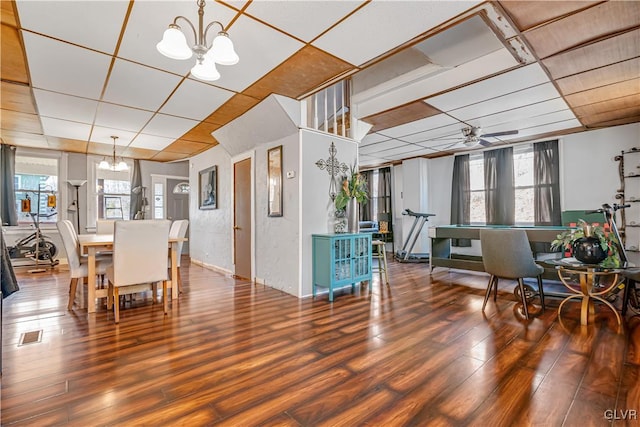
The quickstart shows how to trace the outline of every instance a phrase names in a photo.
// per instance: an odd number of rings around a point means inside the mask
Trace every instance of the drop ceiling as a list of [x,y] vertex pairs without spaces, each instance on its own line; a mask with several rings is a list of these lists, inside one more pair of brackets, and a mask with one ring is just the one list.
[[634,1],[495,1],[245,1],[207,2],[204,23],[217,19],[225,25],[241,60],[235,66],[218,66],[222,78],[208,84],[189,76],[193,61],[167,60],[154,49],[165,28],[178,14],[197,21],[196,1],[40,1],[2,1],[1,84],[2,142],[15,145],[103,155],[111,152],[111,135],[117,135],[117,155],[160,161],[183,160],[219,144],[211,133],[243,114],[273,93],[297,99],[345,76],[352,77],[352,114],[372,127],[361,143],[360,164],[377,165],[419,156],[436,157],[467,148],[461,142],[461,128],[478,125],[485,133],[518,129],[518,134],[487,140],[497,145],[548,137],[640,121],[640,6]]

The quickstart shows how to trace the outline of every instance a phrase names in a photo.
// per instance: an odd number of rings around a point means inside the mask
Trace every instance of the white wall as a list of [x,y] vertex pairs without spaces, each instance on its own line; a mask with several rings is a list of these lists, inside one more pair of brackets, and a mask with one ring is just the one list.
[[[255,225],[256,281],[296,296],[299,295],[299,234],[300,208],[299,197],[299,160],[300,156],[299,137],[297,133],[268,144],[263,144],[257,147],[255,151],[256,218]],[[283,217],[268,217],[268,198],[267,151],[282,144],[283,178]],[[286,174],[289,170],[294,172],[295,178],[287,179]]]
[[[417,213],[430,213],[428,186],[432,179],[429,169],[429,161],[424,158],[416,158],[403,161],[402,176],[403,193],[402,208],[400,214],[406,209],[410,210]],[[395,225],[403,224],[401,225],[403,239],[410,239],[407,245],[406,250],[410,249],[412,253],[427,253],[429,245],[427,234],[427,229],[428,223],[423,226],[422,231],[418,234],[420,221],[413,230],[411,230],[416,222],[416,217],[405,215],[401,215],[401,222]],[[416,239],[412,249],[411,245],[414,238]]]
[[[190,256],[194,261],[230,272],[234,271],[232,252],[232,243],[233,209],[232,202],[233,180],[233,171],[229,154],[219,145],[207,151],[191,158],[189,164],[189,180],[193,195],[190,199],[190,233],[189,237],[190,245]],[[218,166],[218,192],[217,209],[207,210],[199,210],[198,201],[198,172],[214,165]]]
[[301,222],[300,226],[301,246],[299,265],[301,265],[301,275],[299,296],[304,297],[312,294],[312,234],[332,233],[330,215],[334,209],[329,194],[330,177],[326,169],[320,170],[315,163],[321,159],[326,160],[329,156],[329,149],[331,142],[334,142],[337,152],[336,156],[339,161],[351,166],[356,163],[358,146],[355,141],[308,130],[300,130],[300,137],[301,154],[300,159],[300,214]]

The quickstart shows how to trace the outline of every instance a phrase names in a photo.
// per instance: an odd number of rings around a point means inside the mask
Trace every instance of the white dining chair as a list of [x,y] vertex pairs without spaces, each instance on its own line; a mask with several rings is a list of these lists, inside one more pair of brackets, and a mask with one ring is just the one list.
[[96,234],[113,234],[114,232],[115,220],[110,220],[98,219],[96,222]]
[[154,289],[157,282],[162,282],[163,310],[166,315],[168,311],[167,284],[168,277],[167,262],[167,249],[171,222],[167,220],[142,220],[138,221],[116,221],[115,225],[113,249],[113,264],[107,271],[109,286],[108,308],[114,307],[115,323],[119,323],[119,296]]
[[[88,270],[87,257],[80,254],[80,247],[75,229],[71,221],[67,220],[62,220],[56,223],[59,231],[67,257],[71,278],[69,290],[69,297],[67,309],[71,310],[74,302],[77,289],[78,279],[83,279],[88,276]],[[100,257],[96,259],[96,270],[97,274],[104,275],[107,269],[111,264],[111,257]],[[96,286],[96,283],[89,283],[88,286]]]
[[[182,238],[186,237],[189,221],[185,219],[181,220],[176,220],[172,223],[169,234],[170,239],[173,238]],[[181,257],[184,242],[178,242],[177,259],[177,273],[178,292],[182,294],[182,281],[180,273]],[[168,264],[168,268],[171,269],[171,258],[169,253]],[[175,280],[172,277],[171,280]]]

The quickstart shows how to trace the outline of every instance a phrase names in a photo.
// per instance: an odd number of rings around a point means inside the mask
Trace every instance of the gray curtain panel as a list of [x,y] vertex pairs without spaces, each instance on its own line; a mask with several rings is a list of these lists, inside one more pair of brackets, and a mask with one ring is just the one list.
[[373,170],[360,172],[367,184],[367,192],[369,196],[368,202],[361,204],[359,208],[359,221],[371,221],[373,214],[373,203],[372,199],[373,191],[372,185],[373,177]]
[[488,151],[484,151],[485,194],[486,216],[486,223],[490,225],[513,225],[515,221],[515,200],[514,181],[513,158],[513,147],[506,147],[506,148]]
[[0,229],[0,242],[1,258],[0,269],[2,298],[4,298],[19,290],[19,288],[10,259],[7,247],[5,243],[4,236]]
[[561,213],[559,187],[559,163],[558,140],[542,142],[533,144],[534,156],[534,217],[535,225],[561,225]]
[[142,184],[140,166],[140,160],[135,159],[131,178],[130,209],[130,219],[132,220],[136,218],[136,214],[142,210],[142,201],[143,197],[142,190]]
[[378,213],[391,213],[391,171],[390,167],[388,167],[379,169],[378,174],[378,184],[377,203]]
[[[452,185],[451,214],[450,221],[451,225],[466,225],[470,224],[470,184],[469,161],[469,155],[455,156],[454,161]],[[465,247],[471,246],[471,239],[451,239],[452,246]]]
[[2,220],[2,224],[12,226],[18,225],[18,218],[16,208],[16,203],[14,183],[15,169],[15,147],[4,144],[0,144],[0,162],[1,168],[0,177],[0,216]]

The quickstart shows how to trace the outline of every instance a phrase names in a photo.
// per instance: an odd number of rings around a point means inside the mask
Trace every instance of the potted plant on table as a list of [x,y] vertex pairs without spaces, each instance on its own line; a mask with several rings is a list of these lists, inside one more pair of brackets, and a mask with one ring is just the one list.
[[341,177],[341,188],[334,201],[335,206],[337,211],[346,211],[347,221],[347,232],[358,232],[359,217],[358,208],[360,203],[365,203],[368,199],[367,184],[365,179],[357,170],[355,166],[352,166],[348,175]]
[[568,252],[579,261],[586,264],[596,264],[606,268],[615,268],[620,267],[621,263],[618,251],[618,243],[614,234],[602,226],[595,224],[589,224],[580,218],[576,228],[572,228],[561,233],[551,242],[551,248],[555,250],[560,249]]

